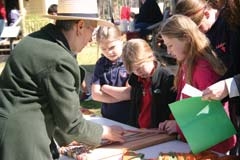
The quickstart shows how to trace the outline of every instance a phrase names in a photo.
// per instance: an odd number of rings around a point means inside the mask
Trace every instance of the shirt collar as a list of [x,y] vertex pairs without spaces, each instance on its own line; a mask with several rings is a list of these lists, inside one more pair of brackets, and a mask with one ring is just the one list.
[[61,30],[57,28],[54,24],[50,23],[48,24],[42,28],[41,27],[41,31],[46,32],[44,33],[48,34],[51,39],[51,41],[58,43],[60,45],[66,49],[73,55],[74,55],[72,51],[71,52],[70,47],[67,41],[67,40],[64,35],[61,31]]

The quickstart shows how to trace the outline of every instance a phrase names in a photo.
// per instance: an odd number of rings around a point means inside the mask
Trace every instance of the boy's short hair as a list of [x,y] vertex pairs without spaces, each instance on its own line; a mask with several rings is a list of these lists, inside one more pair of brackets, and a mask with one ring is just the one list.
[[57,4],[53,4],[49,6],[48,10],[48,14],[52,15],[57,14]]

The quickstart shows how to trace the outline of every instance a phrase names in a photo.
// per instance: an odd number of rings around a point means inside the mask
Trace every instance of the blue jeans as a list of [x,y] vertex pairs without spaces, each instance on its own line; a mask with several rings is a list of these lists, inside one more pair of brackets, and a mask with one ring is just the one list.
[[5,23],[4,19],[0,19],[0,36],[2,32],[5,25]]

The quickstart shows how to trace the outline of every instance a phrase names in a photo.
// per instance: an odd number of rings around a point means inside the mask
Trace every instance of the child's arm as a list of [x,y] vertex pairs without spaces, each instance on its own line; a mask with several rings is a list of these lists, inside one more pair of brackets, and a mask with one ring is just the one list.
[[119,86],[111,86],[106,84],[102,86],[101,90],[106,93],[119,100],[120,101],[130,100],[130,95],[131,87],[129,86],[117,87]]
[[92,84],[91,88],[92,96],[93,100],[105,103],[115,103],[123,100],[120,100],[107,93],[103,91],[100,84]]

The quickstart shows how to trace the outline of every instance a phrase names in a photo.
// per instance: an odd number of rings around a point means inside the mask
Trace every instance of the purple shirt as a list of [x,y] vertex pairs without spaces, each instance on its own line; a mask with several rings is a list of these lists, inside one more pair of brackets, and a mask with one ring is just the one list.
[[9,14],[9,21],[10,19],[9,25],[11,26],[12,25],[19,19],[20,15],[19,11],[16,9],[12,9]]

